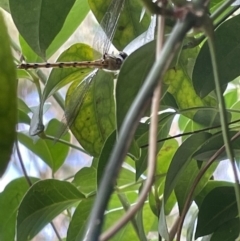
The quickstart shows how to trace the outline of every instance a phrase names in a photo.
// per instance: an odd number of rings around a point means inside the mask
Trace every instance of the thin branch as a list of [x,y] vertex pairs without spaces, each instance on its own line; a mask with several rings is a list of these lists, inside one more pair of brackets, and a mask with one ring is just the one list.
[[[125,215],[115,224],[100,236],[100,240],[103,241],[107,240],[111,237],[131,219],[143,205],[151,188],[154,178],[156,162],[157,148],[157,137],[158,117],[159,103],[161,95],[161,80],[155,89],[152,100],[152,108],[151,112],[152,114],[150,126],[149,140],[150,146],[148,153],[148,160],[147,177],[138,199],[135,205],[128,209]],[[159,58],[161,49],[162,49],[164,38],[164,18],[159,16],[158,26],[158,30],[157,53],[157,59]]]
[[[214,29],[215,29],[228,18],[235,12],[240,8],[239,4],[238,6],[236,6],[232,7],[229,11],[224,14],[225,15],[220,18],[221,19],[217,19],[225,10],[226,12],[226,8],[231,5],[228,5],[230,4],[226,2],[220,7],[220,11],[219,12],[219,8],[214,12],[213,13],[210,17],[213,21],[216,20],[218,21],[214,22]],[[193,48],[199,45],[202,41],[206,39],[205,33],[204,35],[203,33],[200,37],[196,38],[191,38],[189,42],[186,43],[183,47],[183,49],[189,48]]]
[[174,12],[173,8],[159,7],[157,3],[150,0],[141,0],[141,1],[144,6],[151,14],[155,14],[160,15],[167,17],[174,17]]
[[211,18],[213,21],[217,19],[225,10],[233,4],[236,0],[229,0],[227,1],[226,1],[218,8],[217,9],[211,16]]
[[55,142],[56,142],[66,145],[82,152],[90,156],[90,154],[85,150],[69,142],[62,139],[57,139],[56,141],[56,138],[52,136],[48,135],[47,135],[44,133],[40,133],[39,136],[40,138],[54,141]]
[[[26,169],[24,165],[21,153],[19,147],[18,142],[16,139],[15,144],[17,153],[20,164],[23,172],[24,176],[26,179],[28,183],[28,184],[30,188],[33,184],[27,173]],[[58,232],[58,231],[53,223],[54,222],[50,222],[51,225],[59,241],[63,241],[62,240]]]
[[[167,140],[175,139],[176,138],[185,136],[195,134],[202,132],[211,130],[219,128],[221,128],[221,125],[216,125],[218,126],[209,127],[194,131],[182,133],[177,135],[172,136],[161,139],[160,139],[157,141],[158,143],[163,142]],[[240,119],[233,121],[227,124],[229,125],[239,122],[240,122]],[[140,146],[140,148],[145,148],[149,146],[149,144],[145,144],[145,145]]]
[[[225,145],[223,145],[209,160],[199,172],[192,185],[186,200],[181,214],[180,219],[177,220],[178,224],[177,234],[178,238],[177,240],[180,240],[181,231],[185,217],[190,206],[192,201],[194,192],[198,184],[205,173],[210,167],[214,162],[220,155],[224,150],[225,152]],[[233,141],[240,137],[240,132],[237,132],[231,139],[231,141]]]
[[17,153],[20,164],[21,167],[25,178],[27,182],[30,187],[32,186],[32,182],[28,175],[25,167],[23,161],[21,153],[19,147],[18,141],[16,139],[15,144]]
[[[123,193],[119,193],[121,192],[117,193],[117,195],[126,213],[128,211],[131,206],[131,205],[128,201],[125,194]],[[140,241],[141,239],[139,234],[139,230],[135,217],[133,217],[132,216],[131,221],[133,228],[135,231]]]
[[115,145],[105,170],[107,174],[103,176],[100,185],[98,195],[96,199],[89,219],[85,230],[84,241],[88,241],[97,240],[99,237],[103,222],[104,214],[110,196],[113,190],[113,187],[122,163],[125,157],[141,117],[148,106],[154,89],[169,67],[186,34],[195,24],[196,19],[190,12],[184,20],[180,21],[176,24],[161,53],[160,57],[153,66],[147,78],[134,101],[124,120],[120,130],[117,143]]

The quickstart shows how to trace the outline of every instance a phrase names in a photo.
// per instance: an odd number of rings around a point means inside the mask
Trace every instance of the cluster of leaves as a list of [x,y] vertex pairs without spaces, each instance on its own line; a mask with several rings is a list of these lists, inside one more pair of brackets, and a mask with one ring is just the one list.
[[[42,159],[55,173],[66,160],[70,145],[70,133],[67,134],[53,146],[50,136],[55,136],[60,125],[59,121],[52,119],[47,125],[43,133],[42,119],[46,100],[64,86],[72,82],[65,99],[65,113],[72,132],[86,153],[94,157],[92,166],[83,168],[75,173],[72,182],[53,179],[42,180],[32,177],[27,180],[23,177],[11,181],[0,195],[0,239],[12,241],[16,235],[18,241],[30,240],[58,215],[68,209],[69,224],[66,240],[82,240],[86,223],[91,211],[101,178],[105,174],[104,170],[123,121],[129,108],[140,89],[155,60],[155,40],[145,44],[129,55],[118,74],[116,87],[114,84],[115,75],[100,70],[91,74],[91,82],[85,78],[92,70],[72,68],[51,70],[42,92],[39,87],[42,77],[38,72],[30,70],[16,70],[18,80],[24,78],[33,82],[38,90],[40,105],[34,111],[21,99],[17,99],[15,70],[10,50],[10,43],[3,20],[0,18],[0,42],[5,44],[0,47],[1,79],[0,98],[0,174],[4,173],[12,151],[15,123],[23,123],[29,126],[30,134],[21,131],[17,131],[17,140]],[[192,185],[207,160],[223,145],[223,140],[219,118],[218,104],[214,91],[215,87],[211,61],[207,42],[202,42],[199,46],[197,39],[203,37],[198,34],[186,37],[180,54],[164,77],[164,90],[160,108],[166,112],[159,114],[158,135],[158,150],[155,180],[147,201],[134,218],[112,240],[146,240],[146,235],[153,232],[153,239],[157,240],[159,235],[168,240],[168,233],[165,225],[165,216],[169,215],[176,203],[181,214]],[[85,18],[90,8],[100,23],[111,1],[77,0],[28,1],[24,0],[9,0],[9,5],[0,1],[0,6],[10,13],[20,34],[21,52],[27,62],[41,62],[51,57],[68,38]],[[209,240],[234,240],[240,231],[237,218],[238,214],[233,185],[230,183],[210,180],[218,165],[218,161],[206,171],[194,191],[193,199],[197,205],[198,211],[192,217],[187,229],[187,240],[208,235]],[[104,230],[109,228],[135,202],[144,180],[148,157],[149,111],[145,113],[146,120],[140,123],[134,137],[132,144],[119,175],[114,192],[110,199],[105,217]],[[239,61],[240,57],[239,45],[240,41],[240,14],[224,21],[215,31],[217,55],[221,85],[224,91],[230,82],[234,88],[224,93],[226,103],[231,137],[237,133],[238,111],[239,102],[236,78],[240,75]],[[146,14],[141,18],[142,6],[138,0],[125,0],[125,5],[120,17],[113,43],[120,50],[147,30],[151,18]],[[62,53],[56,61],[94,61],[94,50],[86,44],[79,43],[73,45]],[[182,137],[181,144],[168,134],[176,114],[180,116],[178,122]],[[211,1],[209,8],[211,13],[225,1],[222,0]],[[231,144],[237,156],[240,147],[237,139]],[[223,18],[235,8],[228,7],[224,14]],[[226,152],[218,157],[219,161],[226,159]],[[41,133],[38,138],[31,136]],[[13,115],[18,112],[18,119]],[[33,111],[33,118],[28,117]],[[16,106],[18,100],[18,110]]]

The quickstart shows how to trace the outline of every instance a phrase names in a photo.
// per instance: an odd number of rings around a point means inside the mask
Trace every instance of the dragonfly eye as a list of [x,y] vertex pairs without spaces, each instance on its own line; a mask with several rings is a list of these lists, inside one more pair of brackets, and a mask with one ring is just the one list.
[[124,61],[128,56],[127,53],[123,52],[119,52],[119,56],[121,56]]

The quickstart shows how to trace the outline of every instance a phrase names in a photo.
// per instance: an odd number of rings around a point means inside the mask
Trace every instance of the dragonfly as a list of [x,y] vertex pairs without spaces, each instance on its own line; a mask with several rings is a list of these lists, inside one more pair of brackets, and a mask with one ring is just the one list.
[[[79,83],[71,97],[68,106],[65,110],[64,116],[62,120],[62,125],[61,129],[57,135],[56,140],[60,139],[71,127],[75,120],[78,114],[83,101],[93,81],[92,80],[97,74],[99,69],[102,69],[115,72],[119,70],[124,60],[126,59],[127,55],[125,52],[120,52],[116,55],[108,53],[117,27],[117,23],[124,6],[125,0],[112,0],[100,24],[100,26],[95,33],[93,40],[93,49],[97,49],[103,54],[101,59],[99,59],[92,61],[84,61],[78,62],[74,61],[70,62],[44,63],[22,63],[17,66],[18,69],[27,69],[50,68],[68,68],[72,67],[79,68],[92,68],[95,70],[86,77],[86,78]],[[44,128],[40,119],[39,120],[39,124],[30,127],[30,135],[36,135],[42,132]]]
[[78,62],[74,61],[68,62],[44,63],[22,63],[17,65],[17,69],[29,69],[50,68],[91,68],[104,69],[112,71],[119,70],[124,60],[128,55],[124,52],[120,52],[116,55],[112,54],[108,54],[109,49],[111,45],[112,40],[116,30],[117,23],[124,5],[125,0],[112,0],[100,24],[102,30],[96,31],[93,43],[93,48],[101,51],[103,55],[102,59],[91,61],[84,61]]
[[127,56],[128,55],[124,52],[119,52],[119,54],[117,55],[110,54],[106,53],[104,53],[102,59],[97,60],[93,61],[89,61],[73,62],[75,61],[70,62],[66,62],[46,63],[22,63],[18,65],[17,66],[18,69],[29,69],[50,68],[80,68],[78,67],[87,68],[93,68],[104,69],[112,71],[119,70],[124,60]]

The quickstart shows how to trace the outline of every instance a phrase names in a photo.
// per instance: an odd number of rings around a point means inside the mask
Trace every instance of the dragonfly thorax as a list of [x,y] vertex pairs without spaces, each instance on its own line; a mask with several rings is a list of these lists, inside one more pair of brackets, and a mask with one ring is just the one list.
[[103,58],[104,66],[107,66],[103,69],[106,69],[112,71],[119,70],[124,60],[127,56],[127,54],[123,52],[121,52],[117,55],[109,54],[104,54]]

